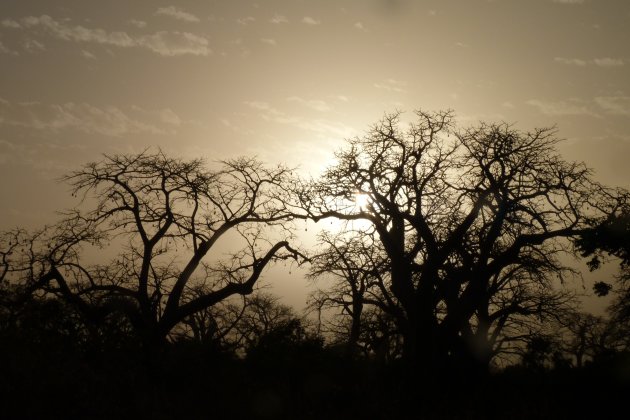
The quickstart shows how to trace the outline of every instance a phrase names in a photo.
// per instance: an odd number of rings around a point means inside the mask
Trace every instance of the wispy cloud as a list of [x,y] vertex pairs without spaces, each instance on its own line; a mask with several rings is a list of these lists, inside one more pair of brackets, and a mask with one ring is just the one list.
[[130,111],[125,111],[118,107],[112,106],[97,106],[86,103],[70,103],[48,105],[37,102],[21,103],[11,103],[3,100],[0,105],[3,117],[0,121],[0,125],[8,125],[40,130],[58,131],[67,130],[74,130],[90,134],[98,134],[111,137],[119,137],[136,133],[167,134],[181,124],[181,119],[170,109],[155,111],[146,111],[133,106]]
[[86,50],[82,50],[81,53],[82,56],[87,59],[95,60],[96,58],[96,56],[90,52]]
[[7,54],[11,53],[11,52],[0,40],[0,54]]
[[271,23],[276,24],[288,23],[288,19],[284,16],[283,15],[275,14],[273,18],[271,19],[270,20]]
[[378,83],[374,83],[374,87],[392,92],[402,93],[406,92],[405,88],[408,82],[394,79],[390,78]]
[[321,20],[317,20],[309,16],[307,16],[302,19],[303,24],[304,23],[310,25],[317,25],[321,24]]
[[623,66],[624,64],[624,60],[616,58],[604,57],[606,58],[596,58],[593,60],[595,65],[602,67],[616,67]]
[[277,43],[274,39],[268,38],[263,38],[259,39],[264,43],[269,45],[276,46],[277,44]]
[[224,126],[228,128],[234,132],[239,134],[250,135],[254,133],[251,129],[244,128],[226,118],[221,118],[220,120],[223,125]]
[[580,67],[588,65],[587,64],[587,62],[583,60],[575,58],[555,57],[554,56],[554,61],[562,64],[580,66]]
[[581,59],[576,58],[554,57],[554,61],[563,64],[568,65],[572,65],[582,67],[589,65],[595,65],[601,67],[618,67],[624,65],[624,60],[619,58],[613,58],[609,57],[597,58],[588,61]]
[[366,31],[368,31],[367,30],[362,22],[355,22],[353,26],[355,28],[359,30]]
[[35,53],[38,52],[43,51],[46,49],[44,45],[40,42],[36,40],[32,39],[26,39],[23,44],[25,50],[31,53]]
[[99,28],[87,28],[79,25],[73,26],[57,21],[46,14],[38,17],[29,16],[19,20],[20,27],[31,29],[40,28],[57,38],[67,41],[89,43],[94,43],[125,48],[137,47],[146,49],[163,56],[195,55],[204,56],[211,54],[211,50],[208,45],[209,41],[205,38],[188,32],[168,31],[162,31],[146,35],[133,36],[121,31],[110,32]]
[[595,103],[604,110],[607,114],[626,116],[630,116],[630,96],[618,95],[620,96],[603,96],[595,97]]
[[280,124],[287,125],[303,130],[313,132],[323,137],[332,137],[340,139],[352,136],[356,130],[349,126],[340,122],[317,118],[318,119],[309,119],[298,116],[290,115],[273,107],[268,103],[260,101],[248,101],[244,103],[251,108],[259,111],[259,116],[264,120]]
[[549,116],[578,116],[582,115],[595,116],[595,117],[599,115],[591,110],[585,101],[573,98],[568,100],[558,101],[547,101],[535,99],[526,101],[527,104],[536,107],[542,113]]
[[1,22],[4,27],[11,28],[21,28],[21,25],[16,21],[12,19],[5,19]]
[[128,21],[128,23],[138,28],[144,28],[147,26],[147,22],[140,20],[132,19]]
[[198,22],[201,20],[193,14],[186,12],[181,9],[174,6],[169,6],[167,7],[158,8],[155,15],[162,15],[171,17],[178,20],[189,22]]
[[237,19],[237,23],[238,23],[242,25],[247,25],[250,23],[255,21],[256,20],[254,17],[250,16],[246,17]]
[[317,111],[322,112],[327,112],[333,109],[332,107],[324,101],[320,100],[307,100],[300,97],[295,96],[287,97],[287,101],[297,103]]
[[584,0],[551,0],[554,2],[552,3],[567,4],[580,4],[584,3]]
[[630,96],[625,95],[620,93],[620,94],[605,96],[597,96],[588,101],[583,99],[573,98],[561,101],[546,101],[534,99],[527,101],[526,103],[536,107],[544,114],[551,116],[574,116],[587,115],[595,117],[600,117],[604,114],[622,116],[630,116]]

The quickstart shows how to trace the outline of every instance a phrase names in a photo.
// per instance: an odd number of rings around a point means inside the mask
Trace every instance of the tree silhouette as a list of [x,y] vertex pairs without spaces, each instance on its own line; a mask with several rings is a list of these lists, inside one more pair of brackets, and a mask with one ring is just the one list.
[[[603,261],[607,261],[611,257],[618,259],[620,266],[616,278],[615,286],[608,282],[602,281],[594,283],[593,290],[597,296],[606,296],[612,289],[616,296],[608,309],[611,317],[611,323],[615,324],[618,335],[627,336],[630,329],[630,209],[627,201],[623,201],[619,208],[613,213],[600,219],[598,224],[581,234],[574,242],[583,257],[591,257],[587,263],[591,270],[598,269]],[[627,200],[628,194],[622,191],[623,196]],[[627,339],[624,347],[627,351]]]
[[[387,260],[378,243],[374,242],[373,234],[358,230],[351,230],[336,233],[322,232],[317,240],[323,248],[321,252],[311,257],[309,277],[314,280],[323,277],[332,278],[332,285],[322,288],[311,294],[309,306],[321,316],[322,311],[331,310],[335,311],[340,310],[340,314],[333,314],[330,323],[338,323],[332,329],[338,332],[346,327],[345,317],[350,316],[349,330],[344,340],[350,355],[356,355],[359,349],[359,341],[361,336],[364,305],[372,305],[393,314],[399,309],[391,299],[384,276],[388,275],[386,269]],[[336,315],[341,315],[342,319],[340,323],[335,319]]]
[[[123,313],[147,347],[160,346],[177,324],[233,295],[248,295],[252,292],[265,267],[277,260],[299,259],[301,254],[289,244],[292,215],[288,188],[292,181],[290,171],[283,167],[269,169],[252,159],[238,159],[221,162],[220,167],[210,171],[201,160],[184,161],[165,156],[162,152],[154,153],[145,152],[135,155],[105,156],[104,160],[89,164],[63,178],[71,185],[73,194],[81,197],[81,206],[64,214],[61,222],[32,234],[9,232],[11,248],[3,253],[2,275],[5,283],[20,284],[28,290],[57,295],[71,304],[92,321],[99,321],[114,313]],[[237,246],[242,248],[215,264],[206,263],[205,258],[212,250],[231,251]]]
[[[558,256],[572,251],[566,240],[583,232],[597,218],[610,213],[618,203],[615,194],[593,181],[584,164],[565,162],[555,151],[556,138],[552,129],[537,129],[531,132],[521,132],[505,124],[482,124],[468,129],[457,129],[451,111],[432,113],[418,111],[417,121],[404,130],[400,128],[399,114],[389,115],[372,127],[364,137],[349,140],[346,148],[336,154],[337,161],[319,179],[304,185],[300,193],[303,206],[314,221],[333,216],[343,220],[366,220],[374,230],[388,261],[389,290],[404,312],[397,324],[404,339],[404,357],[411,363],[437,372],[448,366],[486,366],[494,352],[500,350],[501,336],[510,322],[556,312],[570,298],[554,289],[552,279],[572,273],[558,261]],[[354,203],[357,194],[367,197],[367,205],[358,209]]]

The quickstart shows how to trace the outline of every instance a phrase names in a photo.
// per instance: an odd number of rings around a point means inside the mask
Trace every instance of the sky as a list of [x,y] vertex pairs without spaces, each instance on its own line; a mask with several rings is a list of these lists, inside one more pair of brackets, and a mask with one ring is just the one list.
[[387,112],[453,108],[462,127],[483,121],[512,123],[521,130],[557,126],[561,153],[569,160],[586,161],[600,181],[613,186],[630,188],[630,4],[628,0],[333,0],[183,1],[2,0],[0,8],[0,231],[17,226],[33,227],[54,221],[56,211],[71,205],[69,189],[58,181],[60,176],[107,153],[134,153],[152,147],[183,158],[202,157],[210,161],[251,154],[270,164],[286,163],[314,176],[332,162],[334,151],[343,146],[344,139],[364,133]]

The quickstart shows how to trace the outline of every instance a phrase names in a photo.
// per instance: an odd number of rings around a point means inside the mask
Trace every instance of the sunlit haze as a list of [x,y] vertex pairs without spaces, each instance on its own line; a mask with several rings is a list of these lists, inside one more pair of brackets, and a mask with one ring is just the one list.
[[[361,135],[387,112],[404,110],[402,120],[411,120],[413,109],[434,110],[453,108],[462,127],[484,121],[506,121],[523,130],[554,125],[563,141],[559,147],[566,159],[584,161],[595,170],[595,178],[609,185],[630,188],[630,48],[630,3],[626,0],[516,0],[406,1],[402,0],[278,1],[132,1],[1,1],[0,7],[0,229],[37,226],[55,221],[56,211],[74,204],[66,186],[57,180],[65,173],[104,154],[138,152],[148,148],[161,148],[169,155],[213,161],[243,155],[257,155],[263,162],[299,167],[302,174],[314,177],[330,164],[345,139]],[[305,279],[279,266],[266,279],[299,306],[303,304]],[[367,196],[358,193],[354,201],[359,210],[368,204]]]

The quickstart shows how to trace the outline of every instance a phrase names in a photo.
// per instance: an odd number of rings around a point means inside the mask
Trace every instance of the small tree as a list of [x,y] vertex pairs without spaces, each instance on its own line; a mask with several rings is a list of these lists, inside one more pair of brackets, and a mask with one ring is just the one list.
[[319,236],[319,244],[323,247],[322,252],[312,257],[309,278],[313,280],[321,278],[333,280],[329,287],[321,288],[310,295],[309,308],[316,311],[321,315],[322,311],[339,311],[330,322],[335,323],[336,316],[343,317],[336,329],[345,329],[345,318],[350,317],[349,329],[345,338],[348,350],[351,355],[357,355],[361,334],[364,305],[372,305],[389,312],[395,312],[397,308],[389,295],[383,275],[386,275],[387,260],[379,246],[369,232],[351,230],[334,234],[323,231]]
[[[20,234],[16,246],[12,241],[3,255],[2,275],[5,283],[22,284],[27,290],[57,295],[81,311],[89,320],[98,321],[112,313],[123,313],[147,347],[159,346],[177,324],[233,295],[251,294],[265,267],[277,260],[288,259],[298,260],[301,254],[289,245],[293,215],[288,204],[292,201],[288,188],[292,181],[290,169],[282,167],[268,169],[255,160],[242,158],[222,162],[217,169],[209,170],[201,159],[186,161],[168,157],[162,153],[145,152],[135,155],[105,156],[104,160],[89,164],[63,178],[71,185],[73,195],[81,197],[81,206],[64,214],[61,222],[30,235]],[[228,252],[236,246],[243,247],[219,263],[210,264],[206,261],[212,250]],[[192,288],[202,293],[188,293]]]

